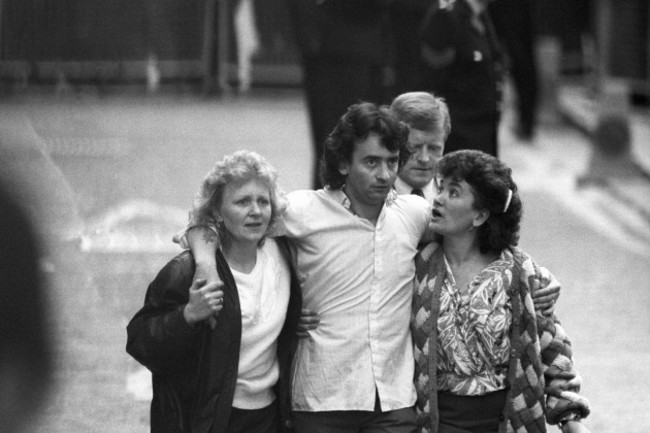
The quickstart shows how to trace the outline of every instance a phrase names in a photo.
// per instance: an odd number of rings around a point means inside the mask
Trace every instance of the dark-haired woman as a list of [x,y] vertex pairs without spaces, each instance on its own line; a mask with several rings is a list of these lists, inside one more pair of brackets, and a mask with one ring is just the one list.
[[426,246],[416,260],[416,279],[412,319],[415,348],[418,425],[421,432],[455,433],[472,432],[546,432],[546,423],[559,425],[563,432],[589,432],[580,422],[590,411],[588,401],[579,394],[580,379],[573,367],[571,345],[556,317],[536,314],[531,296],[530,282],[535,278],[547,279],[528,255],[517,247],[522,210],[522,204],[509,168],[499,160],[481,151],[461,150],[445,155],[438,164],[439,190],[434,202],[433,223],[442,240],[440,244],[433,243]]

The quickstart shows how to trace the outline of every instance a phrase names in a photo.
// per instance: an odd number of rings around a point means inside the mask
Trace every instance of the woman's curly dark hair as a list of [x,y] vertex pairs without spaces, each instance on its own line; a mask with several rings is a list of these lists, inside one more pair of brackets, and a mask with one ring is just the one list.
[[[478,228],[479,248],[482,253],[493,253],[500,254],[504,249],[518,245],[520,225],[523,212],[523,207],[518,192],[517,186],[512,178],[512,170],[505,164],[495,157],[478,150],[459,150],[446,155],[437,163],[437,173],[443,177],[450,177],[457,181],[464,180],[472,187],[474,198],[474,208],[478,210],[487,209],[490,215],[487,221]],[[512,196],[506,209],[510,189]]]
[[365,139],[371,133],[376,133],[381,139],[382,145],[392,152],[399,151],[399,166],[401,167],[410,155],[407,145],[409,130],[408,126],[397,119],[387,106],[381,106],[367,102],[360,102],[349,107],[347,111],[339,120],[336,126],[325,141],[323,154],[320,164],[320,175],[322,183],[332,189],[339,189],[346,183],[346,177],[338,171],[342,162],[351,162],[355,143]]

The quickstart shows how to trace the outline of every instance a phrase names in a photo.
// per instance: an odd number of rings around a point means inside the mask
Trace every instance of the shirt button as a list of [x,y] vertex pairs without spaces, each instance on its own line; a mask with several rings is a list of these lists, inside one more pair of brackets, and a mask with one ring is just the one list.
[[293,428],[293,424],[291,420],[287,420],[286,422],[285,420],[285,426],[289,429]]

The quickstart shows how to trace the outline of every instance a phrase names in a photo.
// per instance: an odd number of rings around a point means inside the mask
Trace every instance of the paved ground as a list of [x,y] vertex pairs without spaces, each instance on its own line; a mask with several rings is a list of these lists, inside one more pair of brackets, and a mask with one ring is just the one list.
[[[83,94],[56,98],[33,94],[0,101],[0,129],[7,172],[27,178],[27,185],[11,180],[41,222],[49,253],[44,263],[52,281],[52,299],[55,323],[54,334],[59,350],[58,388],[46,410],[40,432],[122,432],[148,432],[148,376],[124,351],[126,322],[140,306],[148,283],[178,248],[169,241],[173,232],[184,225],[193,194],[212,163],[222,155],[244,147],[264,153],[279,170],[281,183],[289,190],[308,187],[311,152],[304,104],[299,91],[263,91],[248,97],[204,100],[191,96],[163,95],[156,96]],[[598,187],[576,190],[575,178],[585,171],[591,150],[583,135],[546,112],[535,143],[518,143],[509,132],[509,118],[504,119],[502,156],[513,168],[526,205],[521,245],[560,279],[564,288],[558,311],[574,343],[577,363],[585,379],[584,393],[592,400],[593,414],[588,423],[593,432],[608,431],[646,432],[650,428],[649,399],[650,375],[650,320],[647,312],[650,301],[650,219],[635,206]],[[629,188],[638,196],[647,191],[647,181]]]

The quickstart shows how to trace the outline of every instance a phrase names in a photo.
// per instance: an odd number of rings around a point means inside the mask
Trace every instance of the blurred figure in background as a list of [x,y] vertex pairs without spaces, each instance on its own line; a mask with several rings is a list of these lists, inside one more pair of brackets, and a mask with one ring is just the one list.
[[29,116],[17,113],[9,118],[6,114],[5,122],[0,129],[0,176],[6,192],[14,200],[24,207],[48,242],[65,243],[72,247],[80,243],[85,226],[77,194],[60,168],[55,162],[52,155],[52,146],[38,133]]
[[388,2],[384,0],[287,0],[289,13],[294,30],[295,40],[301,53],[303,80],[311,125],[313,148],[312,189],[318,189],[323,186],[319,177],[319,166],[325,140],[342,113],[352,104],[361,100],[379,103],[383,100],[384,86],[383,78],[386,42],[385,20]]
[[558,40],[561,55],[558,67],[560,76],[569,77],[578,77],[589,72],[589,65],[587,61],[585,42],[594,37],[592,33],[592,20],[597,18],[593,15],[597,9],[596,2],[589,0],[534,0],[533,5],[537,31],[540,36],[552,36]]
[[489,3],[488,9],[494,23],[496,33],[500,40],[508,58],[507,67],[510,73],[516,96],[516,122],[514,126],[514,133],[519,138],[527,141],[533,138],[538,104],[538,78],[535,48],[535,36],[536,32],[533,19],[533,11],[532,0],[494,0]]
[[53,348],[49,334],[52,330],[49,326],[47,288],[45,279],[40,269],[41,247],[37,239],[37,233],[27,215],[9,195],[4,189],[0,187],[0,236],[4,242],[0,254],[0,292],[2,296],[0,307],[0,430],[4,433],[21,433],[30,431],[36,417],[46,400],[52,387],[53,359]]
[[420,72],[420,33],[427,11],[433,2],[437,4],[437,0],[394,0],[390,2],[388,20],[390,28],[390,34],[392,65],[394,72],[394,82],[392,86],[392,95],[398,95],[407,92],[418,90],[421,83]]
[[487,0],[451,0],[433,4],[429,9],[422,32],[421,54],[423,71],[421,88],[445,99],[447,103],[454,126],[446,142],[446,153],[460,149],[478,149],[497,157],[498,149],[498,129],[501,109],[502,65],[502,55],[492,23],[487,10]]
[[253,72],[253,58],[260,48],[259,36],[255,19],[254,4],[253,0],[239,0],[235,6],[234,19],[235,30],[237,49],[237,61],[238,89],[240,93],[245,93],[249,91],[252,84]]

